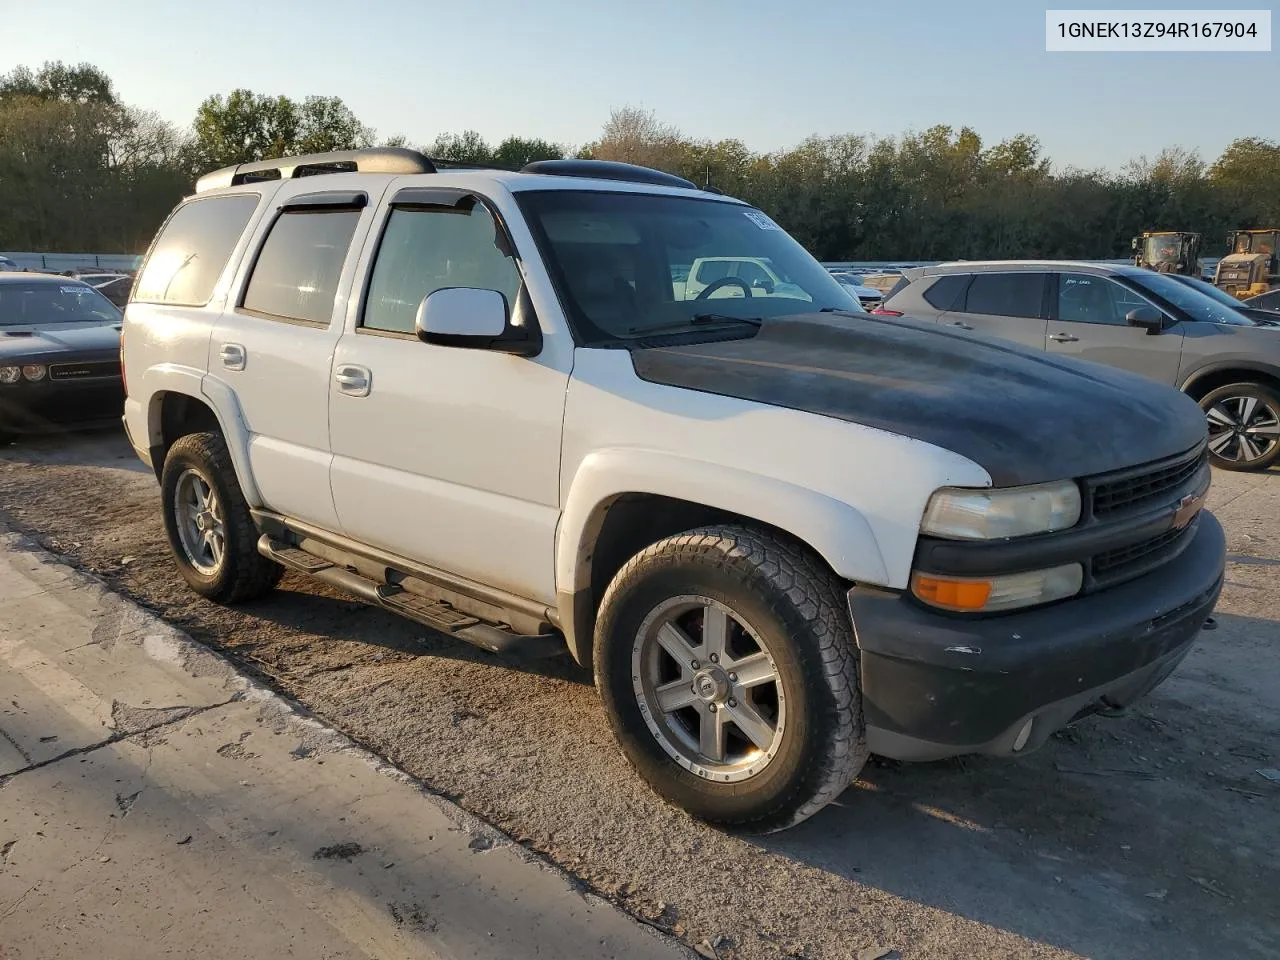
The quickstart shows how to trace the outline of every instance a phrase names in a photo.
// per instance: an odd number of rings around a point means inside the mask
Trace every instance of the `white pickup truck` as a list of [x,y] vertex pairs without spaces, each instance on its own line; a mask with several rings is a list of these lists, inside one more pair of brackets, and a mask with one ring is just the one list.
[[[757,830],[780,829],[812,814],[850,785],[870,751],[904,759],[1028,752],[1077,717],[1118,711],[1162,681],[1185,655],[1219,596],[1225,551],[1221,526],[1201,507],[1209,481],[1203,416],[1192,400],[1145,379],[927,325],[859,314],[842,287],[762,211],[655,170],[591,161],[537,162],[521,172],[441,169],[416,151],[382,149],[267,161],[211,172],[168,218],[146,256],[123,325],[127,434],[160,481],[165,526],[178,569],[194,590],[219,603],[249,601],[274,587],[285,568],[320,579],[373,603],[511,658],[564,652],[593,669],[608,718],[627,757],[657,791],[700,818]],[[682,263],[768,261],[788,282],[765,296],[747,278],[721,276],[687,296],[675,288]]]

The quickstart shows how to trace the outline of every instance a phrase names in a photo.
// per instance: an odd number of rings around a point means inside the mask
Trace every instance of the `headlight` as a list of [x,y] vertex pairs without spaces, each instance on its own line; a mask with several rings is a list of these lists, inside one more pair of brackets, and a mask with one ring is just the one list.
[[971,612],[999,612],[1046,603],[1073,596],[1080,590],[1084,578],[1081,564],[1073,563],[1042,570],[982,578],[959,578],[913,573],[911,583],[912,594],[932,606],[954,611]]
[[47,372],[47,368],[43,365],[35,364],[37,365],[26,365],[22,367],[22,375],[29,381],[38,381],[44,378]]
[[0,366],[0,384],[16,384],[21,377],[21,368],[17,366],[8,365],[6,366]]
[[998,489],[943,488],[935,492],[927,505],[921,525],[922,533],[945,538],[971,540],[990,540],[1044,533],[1070,528],[1078,522],[1081,510],[1080,490],[1074,481],[1060,481],[1029,486]]

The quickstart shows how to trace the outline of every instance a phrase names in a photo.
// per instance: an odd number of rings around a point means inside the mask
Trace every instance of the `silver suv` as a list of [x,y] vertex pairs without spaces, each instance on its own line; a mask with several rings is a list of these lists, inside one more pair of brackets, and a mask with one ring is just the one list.
[[1123,368],[1179,388],[1199,403],[1207,416],[1210,454],[1216,466],[1234,470],[1261,470],[1280,458],[1280,324],[1246,315],[1177,278],[1134,267],[1063,261],[1011,261],[1007,262],[958,262],[904,270],[904,279],[877,312],[930,320],[974,333],[1003,338],[1056,355],[1076,357]]

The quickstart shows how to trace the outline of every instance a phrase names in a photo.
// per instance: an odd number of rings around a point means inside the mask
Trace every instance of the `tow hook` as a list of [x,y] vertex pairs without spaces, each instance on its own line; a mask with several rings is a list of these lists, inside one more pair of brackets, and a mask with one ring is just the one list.
[[1202,625],[1202,630],[1207,631],[1211,631],[1217,629],[1218,624],[1214,617],[1211,616],[1206,619]]

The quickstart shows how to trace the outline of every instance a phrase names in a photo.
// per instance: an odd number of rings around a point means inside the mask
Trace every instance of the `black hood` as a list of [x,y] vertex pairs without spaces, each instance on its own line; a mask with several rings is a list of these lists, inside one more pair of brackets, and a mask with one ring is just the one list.
[[997,486],[1007,486],[1086,476],[1143,463],[1188,450],[1206,439],[1205,419],[1196,404],[1178,391],[1132,374],[1088,362],[1054,357],[1007,342],[964,335],[920,321],[814,314],[765,320],[751,339],[631,350],[636,373],[645,380],[834,417],[921,440],[964,456],[986,469]]
[[99,323],[60,323],[41,325],[0,326],[0,361],[26,360],[55,362],[119,352],[120,332],[119,324]]

